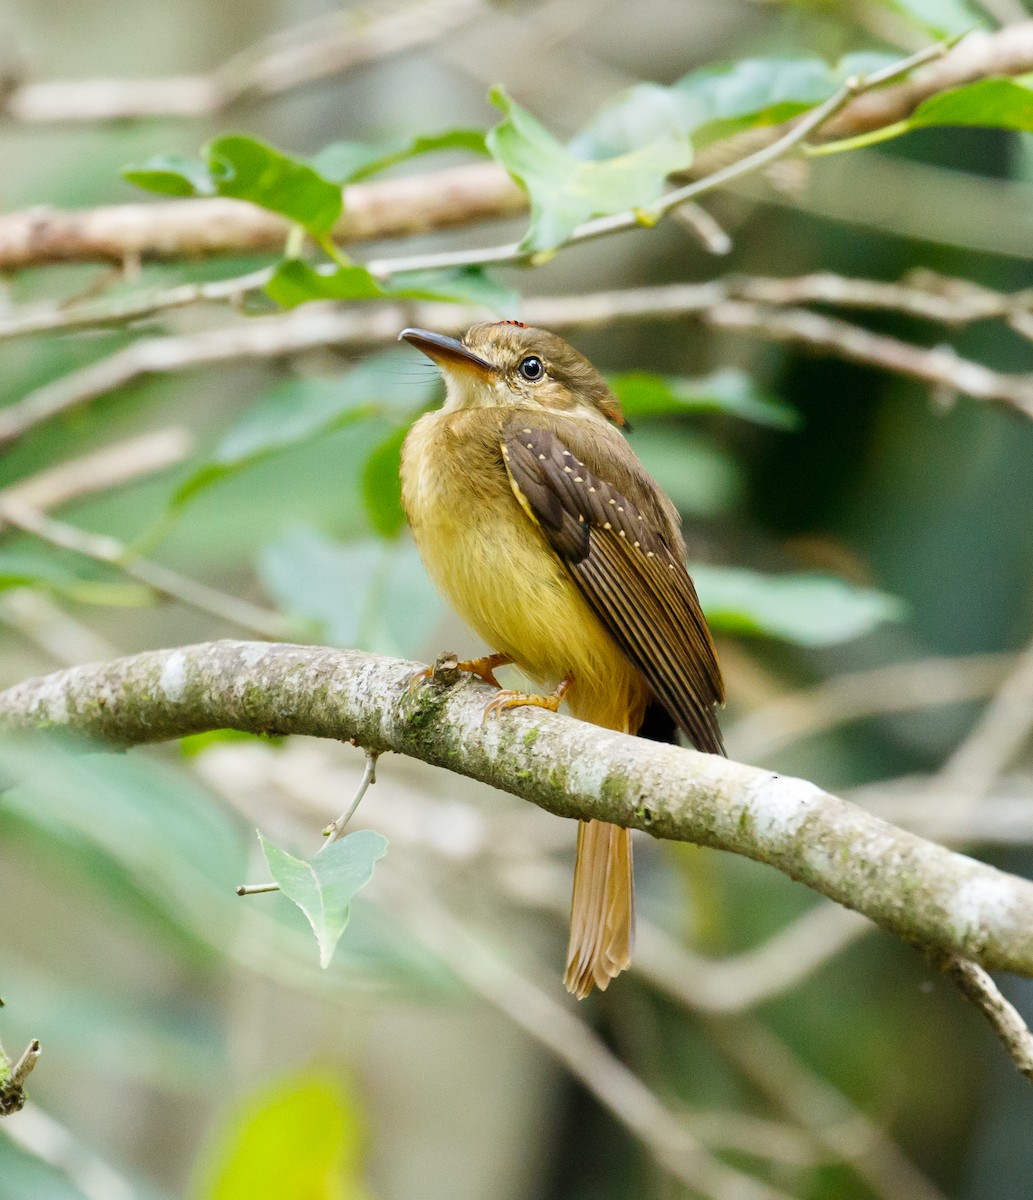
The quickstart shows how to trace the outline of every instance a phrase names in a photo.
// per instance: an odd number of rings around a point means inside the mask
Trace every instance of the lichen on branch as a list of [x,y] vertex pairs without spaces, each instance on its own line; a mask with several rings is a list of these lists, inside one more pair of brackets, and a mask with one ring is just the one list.
[[678,747],[663,746],[551,714],[524,709],[484,723],[481,716],[491,689],[469,678],[409,689],[417,664],[348,650],[284,644],[223,641],[139,654],[103,664],[80,666],[24,682],[0,693],[0,733],[64,728],[123,748],[222,727],[263,734],[301,734],[354,742],[372,751],[401,753],[491,784],[563,817],[612,821],[666,839],[696,842],[765,862],[910,941],[993,968],[1033,977],[1033,884],[923,839],[801,780]]

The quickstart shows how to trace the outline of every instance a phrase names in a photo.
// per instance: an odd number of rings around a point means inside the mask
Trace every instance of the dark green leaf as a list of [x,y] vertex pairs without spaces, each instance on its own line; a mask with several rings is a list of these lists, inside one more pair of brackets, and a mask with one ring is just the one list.
[[157,155],[136,166],[131,165],[124,168],[121,173],[126,180],[145,190],[169,196],[208,196],[218,194],[208,164],[200,159],[174,155]]
[[693,412],[716,412],[780,429],[795,429],[800,421],[797,412],[783,402],[760,391],[747,373],[726,367],[702,378],[664,376],[642,372],[630,372],[611,377],[609,381],[627,416],[632,420]]
[[173,497],[173,505],[180,506],[203,489],[279,451],[295,446],[348,424],[378,416],[399,417],[426,407],[436,393],[436,379],[416,379],[402,368],[403,356],[395,351],[369,360],[337,378],[312,377],[290,380],[268,391],[224,436],[208,462],[195,470],[179,487]]
[[394,537],[405,527],[406,517],[401,500],[401,491],[399,474],[402,444],[408,432],[408,426],[401,426],[390,434],[370,455],[363,470],[362,485],[363,497],[367,514],[374,529],[384,537]]
[[362,300],[390,298],[441,300],[484,305],[497,312],[512,312],[518,304],[518,294],[497,284],[480,268],[445,271],[403,272],[384,282],[377,279],[362,265],[314,267],[298,259],[289,259],[280,263],[266,287],[268,295],[282,307],[291,308],[312,300]]
[[725,632],[769,636],[812,648],[846,641],[868,632],[884,622],[904,619],[904,608],[900,600],[875,590],[855,587],[839,579],[815,573],[767,575],[740,568],[695,565],[690,567],[704,610],[714,628]]
[[375,863],[386,854],[387,840],[372,830],[359,830],[326,847],[309,861],[294,857],[270,842],[259,832],[259,838],[271,875],[283,894],[301,909],[313,929],[319,948],[320,965],[325,968],[329,965],[335,948],[349,921],[351,904],[357,892],[371,880]]
[[231,1128],[225,1134],[206,1173],[207,1181],[196,1195],[196,1200],[357,1200],[366,1194],[361,1175],[362,1128],[356,1106],[343,1095],[337,1080],[306,1072],[246,1100],[234,1117]]
[[398,137],[377,145],[346,141],[336,142],[326,147],[310,160],[312,167],[323,177],[340,185],[363,179],[414,157],[451,149],[483,155],[488,154],[483,131],[468,129],[455,129],[436,134]]
[[531,224],[521,244],[522,251],[545,252],[563,244],[578,225],[593,217],[649,206],[660,197],[667,176],[689,165],[693,156],[690,142],[667,133],[626,153],[601,161],[585,161],[564,148],[537,120],[497,88],[490,96],[506,117],[488,133],[487,142],[492,154],[527,193],[531,204]]

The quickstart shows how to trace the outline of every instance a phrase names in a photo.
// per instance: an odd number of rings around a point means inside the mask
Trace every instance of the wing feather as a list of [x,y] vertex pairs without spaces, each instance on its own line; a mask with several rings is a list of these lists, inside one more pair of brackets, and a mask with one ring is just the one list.
[[723,686],[713,643],[693,585],[680,556],[681,541],[660,516],[659,505],[636,504],[613,485],[592,472],[552,430],[523,426],[506,429],[501,447],[513,490],[530,517],[539,525],[576,585],[627,657],[639,669],[655,695],[699,750],[724,753],[714,708],[723,701]]

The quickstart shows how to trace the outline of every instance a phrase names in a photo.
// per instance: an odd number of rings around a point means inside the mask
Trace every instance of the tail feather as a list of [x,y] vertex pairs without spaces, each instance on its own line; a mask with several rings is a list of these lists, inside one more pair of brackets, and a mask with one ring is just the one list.
[[568,991],[583,1000],[595,986],[604,991],[611,980],[630,964],[634,938],[634,894],[631,831],[609,823],[591,821],[579,823],[567,963],[564,981]]

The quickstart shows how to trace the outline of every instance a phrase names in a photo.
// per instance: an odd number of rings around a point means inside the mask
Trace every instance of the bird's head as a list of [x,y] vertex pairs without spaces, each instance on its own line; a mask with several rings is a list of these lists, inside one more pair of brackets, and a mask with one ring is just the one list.
[[593,365],[569,344],[550,332],[509,320],[474,325],[459,339],[416,328],[406,328],[399,336],[429,357],[441,368],[446,384],[446,411],[485,407],[536,407],[627,426],[619,403]]

